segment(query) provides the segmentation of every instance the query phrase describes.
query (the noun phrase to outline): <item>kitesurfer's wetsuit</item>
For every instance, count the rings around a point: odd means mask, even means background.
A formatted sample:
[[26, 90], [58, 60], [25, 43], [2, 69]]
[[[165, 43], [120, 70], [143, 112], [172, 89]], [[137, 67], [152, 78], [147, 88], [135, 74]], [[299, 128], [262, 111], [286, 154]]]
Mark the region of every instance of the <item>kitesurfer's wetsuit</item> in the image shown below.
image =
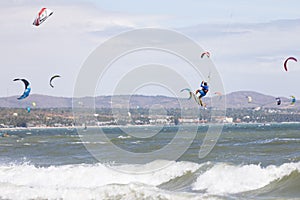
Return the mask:
[[209, 89], [208, 85], [206, 83], [206, 86], [202, 80], [200, 87], [201, 87], [201, 91], [200, 89], [196, 91], [196, 93], [199, 92], [200, 94], [199, 98], [200, 98], [204, 97], [207, 93]]

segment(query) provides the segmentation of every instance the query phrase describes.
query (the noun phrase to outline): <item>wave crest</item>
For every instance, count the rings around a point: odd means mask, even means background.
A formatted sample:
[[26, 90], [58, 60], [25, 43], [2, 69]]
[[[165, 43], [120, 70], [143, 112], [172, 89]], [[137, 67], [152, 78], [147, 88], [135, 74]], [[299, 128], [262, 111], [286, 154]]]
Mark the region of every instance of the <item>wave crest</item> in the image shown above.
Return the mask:
[[271, 165], [266, 167], [262, 167], [259, 165], [252, 164], [248, 165], [242, 165], [236, 166], [224, 163], [220, 163], [215, 165], [211, 168], [202, 174], [198, 176], [197, 181], [193, 185], [193, 190], [200, 190], [205, 191], [210, 194], [232, 194], [255, 190], [266, 186], [274, 181], [279, 180], [295, 171], [300, 171], [300, 162], [296, 163], [286, 163], [279, 166]]

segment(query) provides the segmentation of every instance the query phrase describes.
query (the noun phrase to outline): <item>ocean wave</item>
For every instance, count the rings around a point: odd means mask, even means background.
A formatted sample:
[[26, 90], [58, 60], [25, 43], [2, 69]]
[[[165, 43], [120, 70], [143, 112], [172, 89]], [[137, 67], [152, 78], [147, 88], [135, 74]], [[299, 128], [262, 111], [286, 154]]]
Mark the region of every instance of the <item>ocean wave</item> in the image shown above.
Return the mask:
[[123, 139], [130, 139], [132, 137], [129, 135], [125, 136], [121, 135], [116, 138]]
[[0, 146], [10, 147], [14, 145], [12, 144], [7, 144], [3, 143], [1, 144], [0, 142]]
[[3, 184], [0, 184], [0, 189], [1, 197], [5, 199], [16, 199], [20, 200], [31, 199], [57, 199], [72, 200], [93, 199], [110, 200], [114, 199], [123, 200], [139, 200], [143, 199], [152, 200], [201, 200], [205, 199], [214, 200], [222, 199], [217, 197], [198, 194], [194, 194], [183, 192], [172, 192], [160, 189], [155, 187], [142, 184], [132, 183], [127, 185], [119, 184], [114, 184], [92, 188], [61, 188], [57, 187], [41, 188], [30, 188], [26, 186], [19, 186], [7, 184], [3, 188]]
[[214, 166], [199, 176], [196, 181], [193, 185], [193, 190], [199, 190], [204, 191], [210, 194], [216, 194], [220, 195], [229, 194], [233, 194], [256, 190], [265, 187], [275, 181], [280, 180], [294, 172], [300, 172], [300, 162], [296, 163], [286, 163], [279, 166], [271, 165], [266, 167], [262, 167], [259, 165], [252, 164], [248, 165], [239, 165], [237, 166], [224, 163], [215, 164]]
[[[109, 197], [121, 197], [119, 199], [141, 199], [141, 197], [149, 195], [151, 199], [155, 199], [161, 195], [161, 199], [176, 199], [171, 193], [156, 187], [175, 178], [183, 176], [188, 173], [194, 173], [202, 165], [189, 162], [183, 162], [163, 161], [159, 160], [143, 165], [124, 165], [118, 166], [116, 170], [110, 166], [102, 164], [90, 164], [68, 165], [61, 166], [39, 167], [28, 164], [15, 165], [0, 165], [0, 198], [7, 199], [42, 199], [46, 198], [55, 199], [83, 199], [80, 197], [95, 199], [109, 199]], [[162, 162], [166, 164], [165, 168], [155, 171], [150, 171], [157, 166], [161, 166]], [[134, 174], [127, 174], [119, 171], [126, 169], [138, 172]], [[145, 169], [149, 169], [147, 173], [137, 173], [145, 171]], [[184, 194], [188, 197], [191, 195]]]
[[105, 144], [108, 142], [101, 142], [103, 141], [98, 142], [94, 142], [84, 141], [77, 141], [73, 142], [68, 142], [68, 144]]
[[[35, 166], [29, 163], [19, 164], [4, 164], [0, 165], [0, 199], [134, 199], [226, 199], [237, 199], [241, 194], [243, 198], [269, 197], [278, 193], [276, 197], [283, 197], [279, 195], [285, 194], [290, 197], [292, 192], [294, 196], [299, 195], [300, 179], [300, 162], [296, 163], [286, 163], [279, 166], [271, 165], [264, 167], [255, 164], [243, 165], [234, 165], [226, 163], [214, 163], [208, 162], [200, 164], [191, 162], [183, 161], [178, 162], [162, 160], [157, 160], [146, 164], [131, 164], [116, 166], [105, 164], [83, 164], [58, 166], [40, 167]], [[167, 166], [159, 170], [152, 170], [163, 165]], [[136, 173], [122, 173], [122, 171], [132, 171]]]
[[278, 137], [270, 139], [257, 140], [249, 142], [243, 143], [235, 143], [234, 146], [241, 146], [248, 145], [265, 144], [279, 144], [291, 142], [300, 142], [300, 138], [276, 138]]
[[300, 195], [300, 190], [299, 192], [300, 184], [300, 174], [299, 170], [295, 170], [288, 175], [276, 180], [272, 182], [266, 186], [255, 191], [252, 191], [250, 195], [246, 194], [247, 195], [254, 198], [261, 197], [272, 197], [288, 199], [299, 199]]
[[138, 140], [136, 141], [132, 141], [131, 144], [139, 144], [143, 142], [139, 140]]

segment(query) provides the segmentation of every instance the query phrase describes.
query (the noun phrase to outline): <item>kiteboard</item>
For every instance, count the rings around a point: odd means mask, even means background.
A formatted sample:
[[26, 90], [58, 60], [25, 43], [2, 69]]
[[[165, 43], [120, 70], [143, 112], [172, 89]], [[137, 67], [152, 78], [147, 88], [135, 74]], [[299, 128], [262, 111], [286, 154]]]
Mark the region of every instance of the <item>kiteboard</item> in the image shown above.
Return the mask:
[[189, 92], [190, 97], [187, 99], [189, 99], [193, 98], [196, 103], [201, 106], [205, 106], [204, 107], [206, 106], [198, 96], [188, 88], [185, 88], [181, 90], [181, 92], [185, 91]]

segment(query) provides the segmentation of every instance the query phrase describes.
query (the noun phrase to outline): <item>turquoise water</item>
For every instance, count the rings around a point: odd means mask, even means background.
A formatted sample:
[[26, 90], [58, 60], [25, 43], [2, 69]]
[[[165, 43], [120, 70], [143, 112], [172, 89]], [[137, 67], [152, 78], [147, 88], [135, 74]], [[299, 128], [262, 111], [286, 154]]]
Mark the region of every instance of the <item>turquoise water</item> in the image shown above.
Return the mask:
[[[229, 124], [224, 126], [220, 137], [211, 152], [203, 158], [199, 158], [199, 151], [209, 126], [207, 125], [181, 127], [177, 126], [157, 127], [123, 127], [89, 128], [86, 130], [80, 130], [78, 135], [77, 129], [13, 129], [5, 131], [10, 137], [0, 137], [0, 198], [5, 199], [291, 199], [300, 198], [300, 124], [292, 123], [279, 123], [277, 124]], [[175, 148], [185, 146], [188, 138], [195, 129], [197, 132], [195, 138], [185, 151], [175, 160], [168, 159], [176, 149], [171, 149], [167, 151], [159, 151], [170, 144], [176, 136], [181, 135], [175, 143]], [[131, 157], [125, 157], [110, 151], [111, 145], [135, 155], [143, 154], [139, 159], [140, 163]], [[158, 151], [159, 156], [148, 160], [143, 156]], [[105, 139], [99, 137], [99, 131], [105, 135]], [[157, 132], [151, 137], [145, 137], [145, 133], [150, 135]], [[137, 137], [140, 133], [144, 133], [143, 137]], [[85, 134], [91, 136], [83, 140]]]

